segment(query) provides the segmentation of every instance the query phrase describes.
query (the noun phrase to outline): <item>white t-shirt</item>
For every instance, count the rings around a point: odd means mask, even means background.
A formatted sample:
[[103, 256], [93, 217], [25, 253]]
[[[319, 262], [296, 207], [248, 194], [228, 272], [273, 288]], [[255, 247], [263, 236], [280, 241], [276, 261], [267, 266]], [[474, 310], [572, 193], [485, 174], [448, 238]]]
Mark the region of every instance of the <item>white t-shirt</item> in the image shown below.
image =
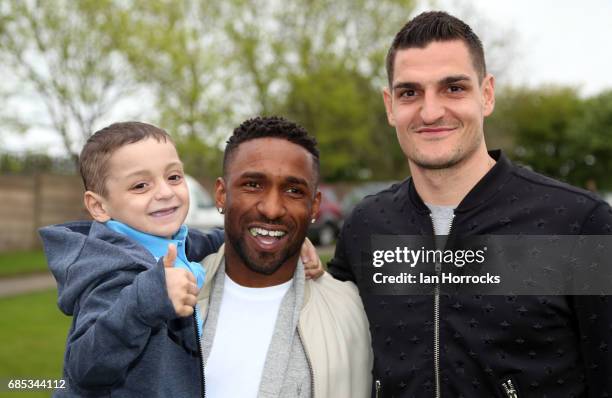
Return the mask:
[[272, 336], [281, 302], [291, 285], [292, 280], [279, 285], [263, 288], [252, 288], [239, 285], [232, 280], [226, 274], [215, 334], [210, 354], [205, 367], [205, 382], [206, 396], [212, 398], [228, 398], [237, 397], [242, 398], [257, 397], [261, 378], [268, 349]]

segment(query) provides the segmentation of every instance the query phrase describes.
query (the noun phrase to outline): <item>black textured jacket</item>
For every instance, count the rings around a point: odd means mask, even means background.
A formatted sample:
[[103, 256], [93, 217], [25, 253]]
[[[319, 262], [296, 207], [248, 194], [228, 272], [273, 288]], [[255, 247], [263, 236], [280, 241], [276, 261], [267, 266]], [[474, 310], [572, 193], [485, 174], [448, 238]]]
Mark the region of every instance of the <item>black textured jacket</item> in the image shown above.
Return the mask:
[[[418, 195], [410, 178], [403, 182], [363, 200], [345, 222], [329, 271], [339, 280], [354, 280], [359, 287], [370, 324], [375, 359], [373, 392], [382, 397], [436, 397], [435, 352], [439, 352], [439, 391], [442, 398], [493, 397], [515, 398], [528, 397], [612, 397], [612, 299], [608, 296], [474, 296], [440, 295], [439, 300], [439, 350], [434, 341], [434, 296], [369, 296], [359, 269], [363, 252], [369, 251], [371, 235], [434, 235], [429, 210]], [[594, 194], [551, 179], [514, 165], [497, 150], [490, 154], [498, 162], [469, 193], [455, 211], [451, 235], [525, 234], [544, 235], [607, 235], [612, 233], [612, 209]]]

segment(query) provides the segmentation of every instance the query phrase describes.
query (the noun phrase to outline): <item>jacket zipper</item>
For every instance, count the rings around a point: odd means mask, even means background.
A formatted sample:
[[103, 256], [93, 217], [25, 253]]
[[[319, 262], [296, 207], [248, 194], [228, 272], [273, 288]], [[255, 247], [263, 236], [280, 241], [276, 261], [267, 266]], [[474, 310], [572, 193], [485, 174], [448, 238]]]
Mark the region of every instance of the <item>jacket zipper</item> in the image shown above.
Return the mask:
[[309, 353], [303, 338], [302, 337], [302, 332], [300, 326], [298, 322], [298, 336], [299, 338], [305, 353], [307, 362], [308, 364], [310, 374], [311, 388], [311, 398], [315, 397], [314, 371], [312, 365], [312, 364]]
[[204, 398], [206, 397], [205, 388], [205, 380], [204, 367], [203, 360], [202, 345], [201, 337], [198, 331], [198, 324], [196, 314], [197, 309], [194, 307], [193, 317], [194, 323], [194, 327], [197, 343], [199, 359], [200, 370], [200, 374], [201, 378], [200, 377], [201, 396]]
[[[441, 398], [440, 373], [440, 338], [439, 334], [440, 322], [440, 285], [436, 281], [434, 293], [434, 367], [435, 389], [435, 398]], [[454, 217], [454, 213], [448, 228], [447, 239], [450, 236], [453, 225]], [[429, 214], [432, 224], [434, 235], [438, 236], [432, 214]], [[441, 272], [441, 264], [436, 263], [436, 275], [439, 276]]]
[[380, 380], [376, 380], [375, 383], [375, 398], [380, 398], [381, 396], [380, 394], [381, 390], [381, 382]]
[[508, 398], [518, 398], [518, 394], [517, 391], [514, 386], [511, 378], [509, 378], [503, 382], [502, 385], [503, 388], [505, 393]]

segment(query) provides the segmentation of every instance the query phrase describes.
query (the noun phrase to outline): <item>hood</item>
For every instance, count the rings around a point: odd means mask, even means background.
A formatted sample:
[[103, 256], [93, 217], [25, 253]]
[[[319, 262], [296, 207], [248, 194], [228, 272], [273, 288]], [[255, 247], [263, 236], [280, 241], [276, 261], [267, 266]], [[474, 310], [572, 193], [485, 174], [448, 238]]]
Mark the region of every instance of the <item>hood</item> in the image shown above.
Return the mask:
[[123, 235], [108, 228], [102, 223], [86, 221], [82, 221], [43, 227], [38, 231], [41, 236], [48, 265], [57, 282], [58, 292], [58, 306], [66, 315], [72, 315], [80, 297], [116, 272], [139, 272], [152, 268], [156, 265], [156, 260], [144, 247]]

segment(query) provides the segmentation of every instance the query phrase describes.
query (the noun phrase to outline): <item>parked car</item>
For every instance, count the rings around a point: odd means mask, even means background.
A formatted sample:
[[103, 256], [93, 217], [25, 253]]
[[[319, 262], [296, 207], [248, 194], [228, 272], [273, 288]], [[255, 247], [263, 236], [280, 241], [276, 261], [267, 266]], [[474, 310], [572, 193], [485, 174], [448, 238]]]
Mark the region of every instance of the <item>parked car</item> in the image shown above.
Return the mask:
[[322, 195], [321, 203], [318, 217], [314, 223], [310, 225], [308, 232], [309, 239], [314, 243], [322, 246], [333, 244], [337, 237], [341, 227], [343, 219], [343, 212], [339, 201], [335, 193], [331, 187], [324, 185], [320, 185], [319, 189]]
[[357, 203], [358, 203], [365, 197], [379, 192], [398, 182], [394, 181], [379, 181], [377, 182], [370, 182], [364, 183], [353, 188], [343, 197], [342, 204], [342, 210], [345, 216], [345, 217], [349, 215]]
[[212, 197], [205, 188], [200, 185], [193, 177], [186, 175], [185, 178], [189, 190], [190, 200], [190, 207], [185, 222], [188, 227], [202, 230], [206, 230], [212, 228], [224, 226], [224, 216], [217, 211]]

